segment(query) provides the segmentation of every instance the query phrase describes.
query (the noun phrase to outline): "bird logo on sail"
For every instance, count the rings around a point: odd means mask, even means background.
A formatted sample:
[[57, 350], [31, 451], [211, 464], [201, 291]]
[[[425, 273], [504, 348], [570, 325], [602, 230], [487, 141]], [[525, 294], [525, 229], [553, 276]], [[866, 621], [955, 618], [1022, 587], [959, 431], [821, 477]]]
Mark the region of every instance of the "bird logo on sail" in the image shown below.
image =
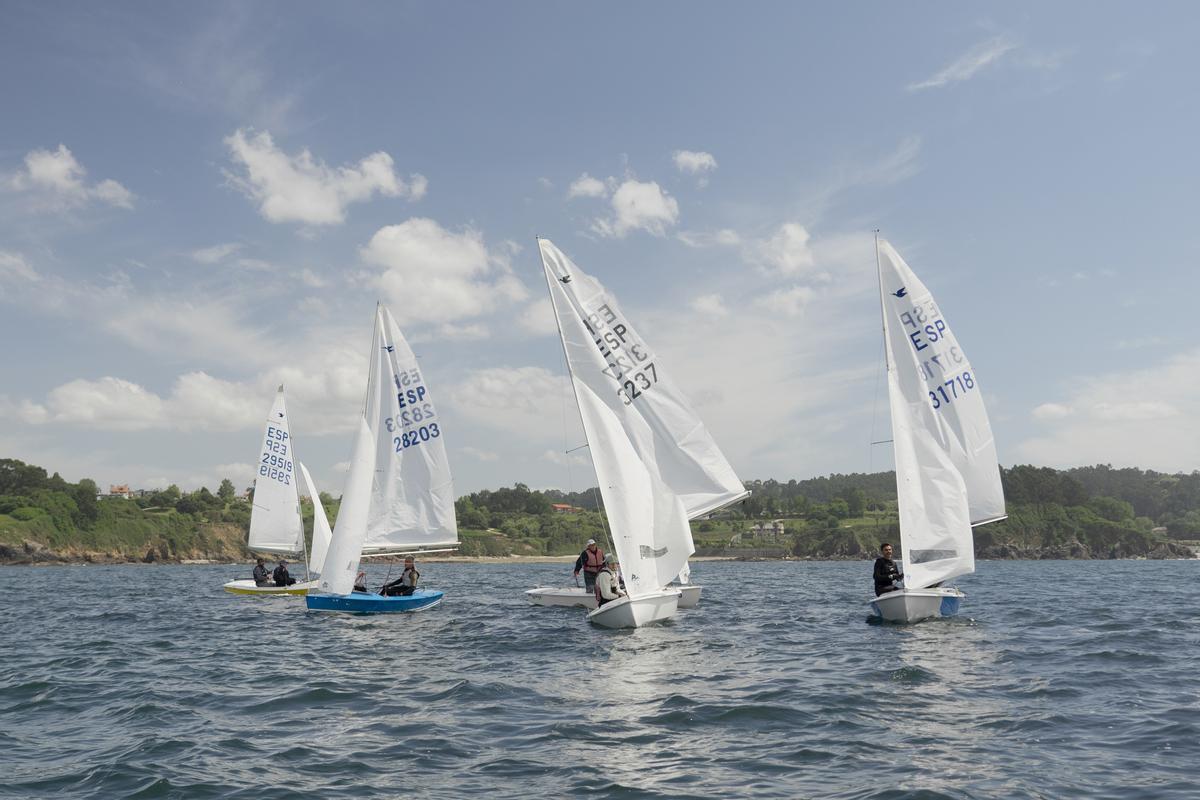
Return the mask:
[[571, 280], [571, 276], [569, 274], [559, 278], [560, 282], [564, 284], [568, 284]]
[[665, 547], [656, 549], [646, 545], [640, 545], [639, 549], [641, 558], [658, 558], [667, 554], [669, 548]]
[[393, 353], [394, 351], [394, 345], [385, 345], [383, 348], [386, 352]]
[[907, 291], [905, 287], [901, 287], [901, 288], [893, 293], [894, 296], [898, 298], [902, 298], [906, 295]]

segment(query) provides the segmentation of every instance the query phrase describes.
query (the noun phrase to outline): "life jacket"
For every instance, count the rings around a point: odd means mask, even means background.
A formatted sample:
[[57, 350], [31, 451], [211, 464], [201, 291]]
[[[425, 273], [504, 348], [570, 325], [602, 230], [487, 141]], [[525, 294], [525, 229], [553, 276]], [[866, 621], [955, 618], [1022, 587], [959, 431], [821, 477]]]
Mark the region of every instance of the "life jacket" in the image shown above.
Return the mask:
[[604, 562], [604, 552], [598, 547], [593, 551], [585, 549], [584, 554], [584, 564], [583, 568], [584, 572], [588, 572], [596, 574], [603, 568]]

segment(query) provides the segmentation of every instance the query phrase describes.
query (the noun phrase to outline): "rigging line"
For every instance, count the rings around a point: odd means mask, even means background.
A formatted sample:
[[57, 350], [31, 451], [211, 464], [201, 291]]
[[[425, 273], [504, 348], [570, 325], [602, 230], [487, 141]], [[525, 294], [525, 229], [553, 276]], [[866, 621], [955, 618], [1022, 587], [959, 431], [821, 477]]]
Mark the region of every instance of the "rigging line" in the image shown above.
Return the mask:
[[[883, 357], [884, 373], [887, 369], [886, 330], [884, 319], [884, 308], [883, 303], [881, 270], [879, 252], [879, 229], [874, 229], [874, 235], [875, 251], [880, 303], [881, 324], [883, 328], [883, 334], [880, 341], [880, 347]], [[881, 372], [877, 367], [875, 378], [875, 383], [873, 394], [871, 425], [871, 440], [875, 439], [878, 421], [878, 412], [879, 388]], [[874, 469], [873, 465], [874, 451], [870, 445], [868, 451], [868, 473], [872, 473]], [[885, 441], [872, 441], [871, 446], [883, 443]]]

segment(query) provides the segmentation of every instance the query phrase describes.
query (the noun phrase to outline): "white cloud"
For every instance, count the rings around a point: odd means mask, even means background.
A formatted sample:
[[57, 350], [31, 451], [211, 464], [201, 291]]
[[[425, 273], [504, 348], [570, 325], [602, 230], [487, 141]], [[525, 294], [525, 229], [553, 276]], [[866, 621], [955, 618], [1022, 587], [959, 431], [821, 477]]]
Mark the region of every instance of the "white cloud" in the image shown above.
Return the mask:
[[667, 228], [674, 226], [679, 221], [679, 207], [677, 201], [661, 188], [657, 182], [642, 182], [635, 179], [628, 179], [619, 185], [611, 197], [612, 218], [594, 220], [593, 231], [605, 236], [622, 238], [632, 231], [642, 230], [656, 236], [664, 236]]
[[477, 341], [487, 339], [490, 334], [489, 330], [486, 326], [479, 324], [456, 325], [452, 324], [445, 324], [438, 327], [436, 335], [438, 339], [457, 341]]
[[238, 243], [223, 243], [196, 250], [191, 252], [191, 257], [196, 261], [203, 264], [215, 264], [223, 261], [235, 252], [242, 248], [242, 244]]
[[128, 209], [133, 207], [134, 195], [116, 180], [107, 179], [90, 186], [85, 182], [86, 170], [67, 147], [60, 143], [56, 151], [37, 149], [25, 154], [25, 168], [10, 179], [10, 186], [17, 191], [29, 191], [41, 196], [47, 205], [52, 208], [83, 206], [93, 200]]
[[0, 251], [0, 282], [7, 278], [16, 279], [32, 282], [37, 282], [41, 278], [20, 254], [3, 251]]
[[555, 374], [541, 367], [494, 367], [471, 372], [448, 392], [449, 402], [460, 416], [484, 427], [508, 434], [518, 434], [524, 441], [561, 442], [564, 410], [569, 405], [568, 419], [573, 419], [572, 437], [577, 437], [578, 417], [574, 411], [575, 403], [569, 381], [565, 374]]
[[702, 188], [708, 185], [708, 174], [717, 168], [717, 161], [710, 153], [699, 151], [678, 150], [673, 153], [673, 160], [677, 169], [682, 173], [698, 176], [698, 186]]
[[303, 285], [309, 288], [316, 289], [324, 288], [328, 285], [328, 281], [309, 268], [303, 268], [300, 272], [298, 277]]
[[383, 268], [374, 281], [388, 301], [394, 314], [402, 320], [445, 323], [488, 313], [502, 303], [523, 301], [528, 293], [507, 267], [510, 249], [503, 248], [497, 253], [490, 253], [480, 233], [469, 227], [458, 233], [447, 230], [431, 219], [413, 218], [402, 223], [381, 228], [360, 252], [365, 261]]
[[385, 152], [376, 152], [360, 160], [357, 164], [332, 168], [315, 158], [306, 148], [294, 156], [287, 155], [276, 146], [269, 132], [254, 133], [239, 129], [225, 140], [235, 164], [244, 169], [244, 175], [225, 172], [231, 183], [258, 204], [261, 215], [271, 222], [298, 222], [310, 225], [334, 225], [344, 222], [347, 205], [365, 201], [377, 193], [387, 196], [418, 199], [426, 193], [427, 181], [422, 175], [412, 175], [408, 184], [395, 174], [393, 158]]
[[1044, 403], [1033, 409], [1032, 415], [1035, 419], [1042, 420], [1049, 420], [1062, 419], [1070, 416], [1075, 413], [1073, 408], [1069, 406], [1057, 403]]
[[[1148, 367], [1127, 371], [1117, 371], [1073, 381], [1076, 388], [1065, 402], [1040, 406], [1034, 413], [1047, 426], [1047, 432], [1021, 442], [1016, 449], [1019, 459], [1054, 466], [1105, 463], [1170, 471], [1195, 469], [1200, 448], [1200, 427], [1194, 423], [1200, 415], [1200, 348], [1170, 356]], [[1068, 415], [1036, 411], [1060, 406], [1074, 411]]]
[[789, 317], [796, 317], [801, 315], [815, 295], [815, 290], [807, 286], [796, 286], [786, 289], [779, 289], [759, 298], [755, 304], [761, 308]]
[[678, 150], [673, 153], [673, 160], [677, 169], [681, 172], [692, 174], [698, 174], [714, 170], [718, 167], [716, 160], [710, 153], [699, 151]]
[[604, 197], [608, 191], [604, 182], [584, 172], [581, 176], [571, 183], [568, 189], [568, 198], [583, 197]]
[[492, 451], [484, 450], [469, 446], [459, 448], [460, 452], [467, 456], [483, 462], [493, 462], [499, 460], [499, 454]]
[[682, 231], [676, 234], [676, 238], [687, 246], [695, 248], [704, 248], [716, 246], [736, 246], [742, 243], [742, 238], [735, 230], [725, 228], [711, 232], [697, 231]]
[[752, 257], [761, 265], [781, 275], [796, 275], [815, 267], [814, 255], [809, 245], [810, 235], [805, 227], [797, 223], [784, 223], [768, 240], [756, 243]]
[[534, 299], [517, 313], [517, 325], [522, 331], [535, 336], [552, 336], [557, 335], [557, 327], [552, 306], [548, 298], [543, 295]]
[[907, 90], [912, 91], [944, 87], [948, 85], [968, 80], [985, 67], [996, 62], [1017, 46], [1001, 35], [975, 45], [964, 54], [926, 80], [909, 84]]
[[695, 298], [690, 302], [690, 307], [697, 312], [704, 315], [709, 316], [723, 317], [729, 314], [729, 310], [725, 307], [723, 299], [719, 294], [707, 294]]

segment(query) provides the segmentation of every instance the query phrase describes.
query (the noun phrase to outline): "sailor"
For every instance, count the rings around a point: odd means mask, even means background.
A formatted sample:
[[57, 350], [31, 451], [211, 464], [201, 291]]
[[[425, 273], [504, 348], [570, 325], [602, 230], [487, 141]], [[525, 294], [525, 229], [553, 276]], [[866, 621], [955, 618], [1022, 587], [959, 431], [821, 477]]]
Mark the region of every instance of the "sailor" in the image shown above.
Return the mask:
[[365, 584], [366, 580], [366, 574], [364, 570], [359, 570], [356, 575], [352, 589], [355, 592], [367, 593], [368, 590]]
[[385, 585], [381, 591], [384, 596], [411, 596], [415, 591], [420, 574], [415, 568], [414, 557], [406, 557], [404, 569], [399, 579]]
[[603, 565], [596, 575], [594, 592], [599, 607], [620, 597], [625, 596], [625, 592], [621, 590], [616, 572], [617, 561], [614, 555], [610, 554], [604, 557]]
[[892, 559], [893, 549], [891, 544], [886, 542], [880, 545], [881, 556], [875, 560], [873, 573], [876, 596], [903, 588], [894, 584], [898, 581], [903, 580], [903, 575], [896, 564]]
[[276, 586], [289, 586], [296, 583], [296, 579], [291, 577], [287, 568], [287, 562], [281, 558], [278, 565], [273, 572], [273, 578]]
[[605, 554], [596, 544], [595, 539], [588, 539], [585, 550], [581, 553], [575, 564], [573, 576], [577, 579], [581, 570], [584, 574], [586, 591], [590, 592], [594, 591], [596, 577], [605, 562]]
[[264, 558], [258, 557], [256, 565], [253, 569], [253, 578], [256, 586], [265, 586], [269, 584], [270, 580], [270, 575], [265, 565]]

